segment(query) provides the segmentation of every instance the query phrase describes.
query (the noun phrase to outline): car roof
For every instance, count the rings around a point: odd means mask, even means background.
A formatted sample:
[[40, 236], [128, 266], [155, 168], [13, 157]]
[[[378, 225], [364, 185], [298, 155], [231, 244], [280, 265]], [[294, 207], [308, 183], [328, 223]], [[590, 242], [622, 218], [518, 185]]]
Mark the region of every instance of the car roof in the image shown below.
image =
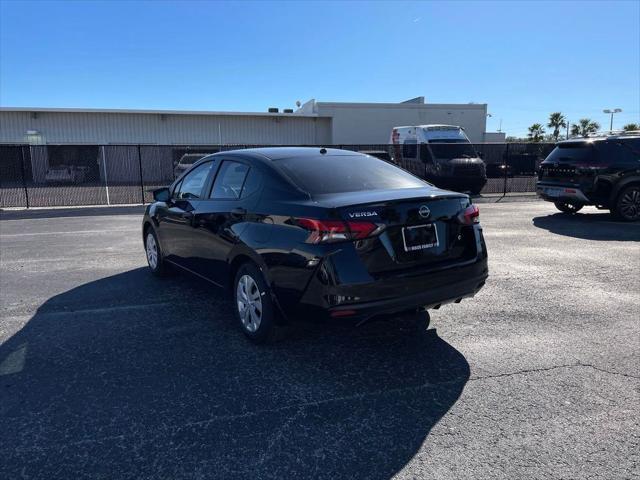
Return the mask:
[[362, 155], [361, 153], [353, 151], [332, 148], [316, 147], [264, 147], [262, 148], [254, 148], [222, 152], [215, 155], [223, 155], [246, 156], [265, 159], [273, 161], [287, 158], [298, 157], [317, 157], [321, 155], [330, 156], [345, 156]]
[[[332, 148], [316, 147], [263, 147], [261, 148], [253, 148], [224, 151], [213, 154], [206, 155], [190, 166], [190, 169], [195, 168], [204, 162], [209, 161], [217, 157], [244, 159], [250, 159], [260, 163], [267, 164], [272, 168], [273, 161], [294, 157], [298, 158], [303, 157], [312, 158], [316, 158], [320, 156], [346, 156], [363, 155], [365, 154], [353, 151]], [[326, 153], [321, 153], [322, 149]]]
[[636, 139], [640, 138], [640, 133], [633, 132], [628, 134], [609, 134], [611, 135], [603, 134], [596, 134], [592, 136], [584, 137], [577, 137], [571, 138], [557, 142], [557, 144], [573, 143], [580, 142], [598, 142], [610, 140], [617, 140]]
[[423, 125], [403, 126], [394, 127], [394, 129], [407, 128], [412, 128], [433, 129], [435, 130], [440, 129], [461, 129], [465, 130], [461, 127], [456, 125], [440, 124], [421, 124]]

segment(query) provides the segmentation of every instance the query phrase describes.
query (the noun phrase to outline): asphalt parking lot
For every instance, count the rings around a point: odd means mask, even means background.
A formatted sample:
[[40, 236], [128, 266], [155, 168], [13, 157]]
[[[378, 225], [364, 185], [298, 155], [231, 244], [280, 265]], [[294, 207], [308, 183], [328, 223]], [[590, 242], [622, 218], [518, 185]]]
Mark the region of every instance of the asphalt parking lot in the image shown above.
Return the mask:
[[0, 355], [0, 478], [392, 478], [637, 478], [640, 474], [640, 226], [619, 223], [590, 207], [574, 217], [562, 216], [548, 203], [532, 201], [481, 205], [481, 216], [490, 257], [490, 280], [477, 297], [432, 313], [431, 329], [422, 333], [409, 323], [375, 323], [356, 329], [303, 326], [292, 328], [285, 340], [262, 348], [248, 343], [233, 323], [227, 295], [186, 276], [157, 280], [146, 271], [137, 210], [86, 210], [75, 213], [36, 211], [26, 216], [5, 212], [0, 223], [1, 288]]

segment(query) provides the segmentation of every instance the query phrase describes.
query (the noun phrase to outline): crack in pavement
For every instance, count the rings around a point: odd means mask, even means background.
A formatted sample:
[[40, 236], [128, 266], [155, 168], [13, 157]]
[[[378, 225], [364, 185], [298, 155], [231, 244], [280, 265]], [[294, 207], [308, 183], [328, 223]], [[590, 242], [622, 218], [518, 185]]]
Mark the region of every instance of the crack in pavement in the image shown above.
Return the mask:
[[557, 369], [568, 368], [585, 367], [594, 369], [594, 370], [613, 375], [617, 375], [640, 380], [640, 376], [636, 376], [620, 372], [612, 371], [597, 367], [591, 364], [581, 363], [575, 363], [571, 364], [555, 365], [554, 366], [530, 369], [520, 370], [514, 372], [510, 372], [490, 375], [482, 376], [470, 377], [468, 382], [474, 381], [521, 375], [531, 373], [544, 372]]

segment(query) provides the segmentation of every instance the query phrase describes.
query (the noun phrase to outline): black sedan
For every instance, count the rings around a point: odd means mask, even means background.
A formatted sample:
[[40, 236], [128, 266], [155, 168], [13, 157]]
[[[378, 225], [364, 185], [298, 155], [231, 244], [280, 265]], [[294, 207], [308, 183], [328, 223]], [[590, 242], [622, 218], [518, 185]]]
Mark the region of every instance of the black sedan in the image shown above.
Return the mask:
[[488, 274], [486, 249], [479, 220], [479, 212], [466, 195], [439, 189], [383, 160], [355, 152], [332, 149], [290, 147], [253, 149], [224, 152], [202, 158], [169, 187], [154, 191], [155, 202], [147, 207], [143, 221], [143, 237], [150, 271], [160, 276], [175, 266], [216, 285], [232, 290], [235, 314], [245, 334], [257, 343], [269, 339], [280, 324], [311, 317], [361, 323], [377, 316], [419, 311], [474, 296], [483, 286]]

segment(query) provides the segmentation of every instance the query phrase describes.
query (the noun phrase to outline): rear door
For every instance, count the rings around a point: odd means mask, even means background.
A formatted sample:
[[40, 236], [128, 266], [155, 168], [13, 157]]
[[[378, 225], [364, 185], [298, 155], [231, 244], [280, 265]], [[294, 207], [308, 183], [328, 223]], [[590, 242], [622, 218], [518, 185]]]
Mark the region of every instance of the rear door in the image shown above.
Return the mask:
[[227, 259], [231, 251], [240, 240], [240, 235], [254, 218], [262, 180], [262, 176], [259, 170], [245, 160], [223, 159], [207, 198], [201, 201], [195, 210], [192, 249], [189, 268], [220, 285], [224, 285], [227, 279], [228, 271]]

